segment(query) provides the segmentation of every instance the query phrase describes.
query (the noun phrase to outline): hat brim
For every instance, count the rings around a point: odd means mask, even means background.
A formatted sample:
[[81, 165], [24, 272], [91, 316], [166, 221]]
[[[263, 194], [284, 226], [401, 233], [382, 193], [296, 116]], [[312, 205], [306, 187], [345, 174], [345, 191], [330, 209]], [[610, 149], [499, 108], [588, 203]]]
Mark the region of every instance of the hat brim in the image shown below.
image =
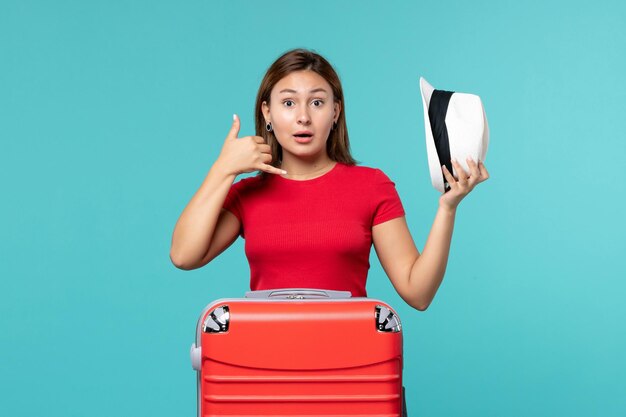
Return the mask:
[[434, 89], [435, 88], [422, 77], [420, 77], [420, 90], [423, 102], [426, 140], [426, 144], [429, 168], [432, 184], [436, 189], [443, 193], [445, 191], [444, 186], [444, 179], [432, 133], [430, 121], [428, 113], [429, 105]]

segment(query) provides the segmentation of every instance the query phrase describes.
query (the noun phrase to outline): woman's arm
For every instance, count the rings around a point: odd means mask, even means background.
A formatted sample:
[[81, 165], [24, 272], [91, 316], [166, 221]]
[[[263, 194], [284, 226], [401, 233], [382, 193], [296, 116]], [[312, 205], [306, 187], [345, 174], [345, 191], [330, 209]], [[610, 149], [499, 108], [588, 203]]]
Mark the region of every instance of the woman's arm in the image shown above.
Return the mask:
[[413, 241], [404, 217], [394, 219], [377, 225], [372, 228], [372, 236], [376, 252], [383, 267], [399, 295], [411, 306], [421, 311], [425, 311], [432, 301], [444, 277], [448, 259], [456, 211], [459, 202], [473, 189], [475, 185], [489, 178], [487, 171], [483, 164], [476, 165], [473, 161], [468, 161], [471, 171], [471, 176], [467, 174], [457, 162], [453, 160], [453, 165], [460, 175], [458, 181], [444, 168], [444, 174], [452, 189], [440, 197], [438, 210], [421, 256]]
[[266, 144], [262, 137], [256, 136], [237, 137], [240, 127], [240, 119], [234, 114], [232, 125], [218, 158], [211, 168], [201, 186], [186, 207], [177, 222], [173, 233], [169, 259], [180, 269], [194, 269], [202, 266], [220, 253], [236, 239], [239, 223], [235, 216], [222, 210], [228, 192], [238, 174], [260, 170], [276, 174], [287, 173], [270, 165], [272, 159], [270, 146]]
[[170, 259], [177, 268], [189, 270], [199, 267], [203, 258], [208, 251], [221, 210], [229, 190], [237, 175], [225, 172], [217, 162], [212, 167], [199, 189], [185, 208], [177, 222], [173, 233], [170, 254]]

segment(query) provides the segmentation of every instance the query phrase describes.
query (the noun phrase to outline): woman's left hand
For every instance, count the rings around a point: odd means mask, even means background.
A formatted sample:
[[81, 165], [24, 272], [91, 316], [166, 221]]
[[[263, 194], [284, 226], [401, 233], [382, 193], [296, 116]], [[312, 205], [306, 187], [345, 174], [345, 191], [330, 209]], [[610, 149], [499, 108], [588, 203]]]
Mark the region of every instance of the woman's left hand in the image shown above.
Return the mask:
[[454, 168], [458, 175], [457, 181], [444, 165], [442, 169], [444, 175], [451, 188], [440, 197], [439, 201], [440, 205], [450, 209], [454, 211], [463, 198], [472, 191], [477, 184], [488, 179], [489, 175], [486, 168], [482, 162], [476, 163], [472, 158], [466, 158], [471, 172], [469, 174], [463, 169], [459, 163], [454, 160], [451, 161]]

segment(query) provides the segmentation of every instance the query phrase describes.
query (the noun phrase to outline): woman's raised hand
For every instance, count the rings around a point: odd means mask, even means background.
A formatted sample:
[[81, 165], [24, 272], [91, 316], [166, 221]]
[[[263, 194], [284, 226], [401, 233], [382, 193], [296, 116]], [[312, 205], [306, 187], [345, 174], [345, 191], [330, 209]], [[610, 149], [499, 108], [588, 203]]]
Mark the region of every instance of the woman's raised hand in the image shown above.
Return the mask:
[[272, 158], [270, 145], [266, 144], [264, 138], [257, 136], [248, 136], [237, 138], [240, 128], [240, 121], [238, 115], [233, 115], [233, 123], [229, 132], [225, 140], [221, 151], [216, 163], [220, 165], [227, 173], [236, 175], [259, 170], [274, 174], [286, 174], [286, 171], [282, 170], [270, 165]]
[[457, 207], [460, 202], [468, 193], [472, 191], [477, 184], [488, 179], [489, 175], [482, 161], [477, 164], [473, 159], [467, 158], [468, 165], [470, 169], [470, 175], [465, 171], [457, 161], [453, 160], [451, 161], [458, 175], [458, 180], [450, 173], [444, 165], [442, 167], [443, 173], [451, 188], [441, 196], [439, 202], [446, 207], [453, 210]]

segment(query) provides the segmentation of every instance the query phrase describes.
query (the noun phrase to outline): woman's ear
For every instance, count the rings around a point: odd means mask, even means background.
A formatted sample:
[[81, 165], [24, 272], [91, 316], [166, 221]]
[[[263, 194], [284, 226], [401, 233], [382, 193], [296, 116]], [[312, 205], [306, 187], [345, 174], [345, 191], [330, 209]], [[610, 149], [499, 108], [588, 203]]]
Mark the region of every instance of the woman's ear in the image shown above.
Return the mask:
[[337, 101], [338, 102], [334, 102], [334, 121], [337, 122], [339, 118], [341, 111], [342, 105], [341, 107], [341, 102]]
[[262, 104], [262, 112], [266, 123], [270, 121], [269, 118], [270, 110], [269, 112], [269, 107], [266, 101], [263, 101]]

